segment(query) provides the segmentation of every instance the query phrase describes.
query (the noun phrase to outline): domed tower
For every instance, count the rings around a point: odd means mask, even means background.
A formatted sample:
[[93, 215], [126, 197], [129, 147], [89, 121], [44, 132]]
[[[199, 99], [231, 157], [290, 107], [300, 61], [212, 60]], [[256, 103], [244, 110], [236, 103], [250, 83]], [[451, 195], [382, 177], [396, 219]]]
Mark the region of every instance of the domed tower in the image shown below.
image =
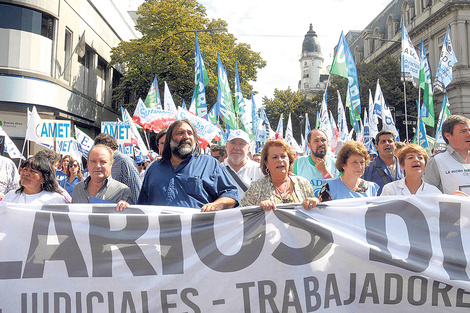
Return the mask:
[[299, 90], [301, 94], [306, 94], [310, 98], [317, 94], [321, 90], [325, 88], [325, 84], [320, 81], [320, 74], [323, 64], [324, 59], [322, 56], [320, 44], [316, 33], [313, 29], [312, 23], [310, 25], [309, 30], [305, 36], [302, 46], [302, 52], [300, 60], [301, 79], [299, 82]]

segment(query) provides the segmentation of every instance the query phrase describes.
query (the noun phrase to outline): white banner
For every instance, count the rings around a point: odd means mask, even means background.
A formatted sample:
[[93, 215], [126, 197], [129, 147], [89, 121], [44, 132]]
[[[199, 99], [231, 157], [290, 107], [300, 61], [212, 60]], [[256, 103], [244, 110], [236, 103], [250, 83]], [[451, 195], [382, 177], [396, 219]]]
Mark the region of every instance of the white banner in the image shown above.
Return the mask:
[[311, 211], [296, 208], [265, 212], [258, 208], [243, 208], [210, 213], [200, 213], [196, 210], [145, 206], [132, 206], [123, 212], [115, 212], [114, 207], [103, 205], [62, 205], [48, 206], [0, 205], [0, 312], [98, 312], [102, 313], [121, 312], [337, 312], [467, 312], [470, 305], [470, 283], [468, 266], [470, 239], [469, 213], [470, 201], [463, 197], [441, 196], [385, 197], [332, 201]]

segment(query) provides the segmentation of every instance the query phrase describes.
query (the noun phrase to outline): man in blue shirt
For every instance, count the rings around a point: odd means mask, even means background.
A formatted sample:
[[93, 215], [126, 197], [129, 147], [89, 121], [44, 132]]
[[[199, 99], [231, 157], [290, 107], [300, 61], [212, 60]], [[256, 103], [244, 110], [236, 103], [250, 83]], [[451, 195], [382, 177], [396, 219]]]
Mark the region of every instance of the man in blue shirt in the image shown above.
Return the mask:
[[200, 208], [204, 212], [231, 208], [237, 205], [238, 191], [229, 174], [219, 161], [208, 155], [201, 155], [195, 129], [188, 120], [178, 120], [171, 125], [168, 130], [161, 159], [154, 161], [152, 165], [148, 167], [137, 204], [173, 206]]
[[388, 183], [397, 180], [401, 179], [405, 176], [400, 166], [398, 159], [395, 154], [396, 148], [395, 136], [390, 130], [381, 130], [376, 136], [376, 141], [375, 145], [378, 155], [370, 164], [366, 169], [362, 177], [365, 180], [374, 182], [378, 184], [380, 188], [378, 192], [379, 196], [382, 192], [383, 186]]

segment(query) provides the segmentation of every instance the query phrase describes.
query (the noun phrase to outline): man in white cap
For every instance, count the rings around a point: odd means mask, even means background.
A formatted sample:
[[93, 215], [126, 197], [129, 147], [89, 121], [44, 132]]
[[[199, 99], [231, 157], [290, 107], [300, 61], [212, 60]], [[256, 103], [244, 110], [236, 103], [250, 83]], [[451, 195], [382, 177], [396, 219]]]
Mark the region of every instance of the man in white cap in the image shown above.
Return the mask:
[[249, 135], [242, 130], [238, 129], [239, 130], [232, 130], [229, 135], [226, 146], [226, 151], [227, 157], [223, 163], [226, 168], [232, 177], [238, 189], [239, 203], [245, 192], [249, 187], [252, 181], [254, 181], [264, 177], [260, 167], [260, 163], [252, 161], [248, 156], [248, 152], [250, 148], [250, 142]]

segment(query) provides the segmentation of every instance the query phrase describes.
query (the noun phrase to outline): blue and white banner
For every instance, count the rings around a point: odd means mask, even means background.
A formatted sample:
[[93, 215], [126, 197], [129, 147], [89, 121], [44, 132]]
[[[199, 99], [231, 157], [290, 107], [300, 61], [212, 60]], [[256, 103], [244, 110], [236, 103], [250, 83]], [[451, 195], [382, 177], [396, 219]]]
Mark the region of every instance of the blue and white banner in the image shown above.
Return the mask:
[[411, 40], [408, 35], [406, 28], [402, 21], [402, 41], [401, 64], [401, 74], [402, 72], [401, 81], [407, 81], [412, 82], [415, 87], [418, 87], [419, 79], [420, 64], [420, 60], [415, 48]]
[[102, 313], [121, 312], [361, 312], [428, 312], [467, 312], [470, 305], [469, 253], [467, 248], [470, 244], [470, 201], [465, 198], [446, 195], [362, 198], [332, 201], [311, 210], [281, 206], [275, 211], [266, 212], [258, 208], [241, 208], [203, 214], [194, 209], [145, 206], [131, 206], [123, 212], [115, 212], [114, 205], [14, 205], [0, 204], [0, 230], [0, 311], [5, 312], [98, 312]]
[[448, 27], [442, 48], [440, 59], [436, 73], [436, 77], [435, 79], [433, 88], [442, 91], [451, 83], [453, 77], [452, 70], [454, 64], [458, 62], [454, 52], [449, 34], [449, 29]]

